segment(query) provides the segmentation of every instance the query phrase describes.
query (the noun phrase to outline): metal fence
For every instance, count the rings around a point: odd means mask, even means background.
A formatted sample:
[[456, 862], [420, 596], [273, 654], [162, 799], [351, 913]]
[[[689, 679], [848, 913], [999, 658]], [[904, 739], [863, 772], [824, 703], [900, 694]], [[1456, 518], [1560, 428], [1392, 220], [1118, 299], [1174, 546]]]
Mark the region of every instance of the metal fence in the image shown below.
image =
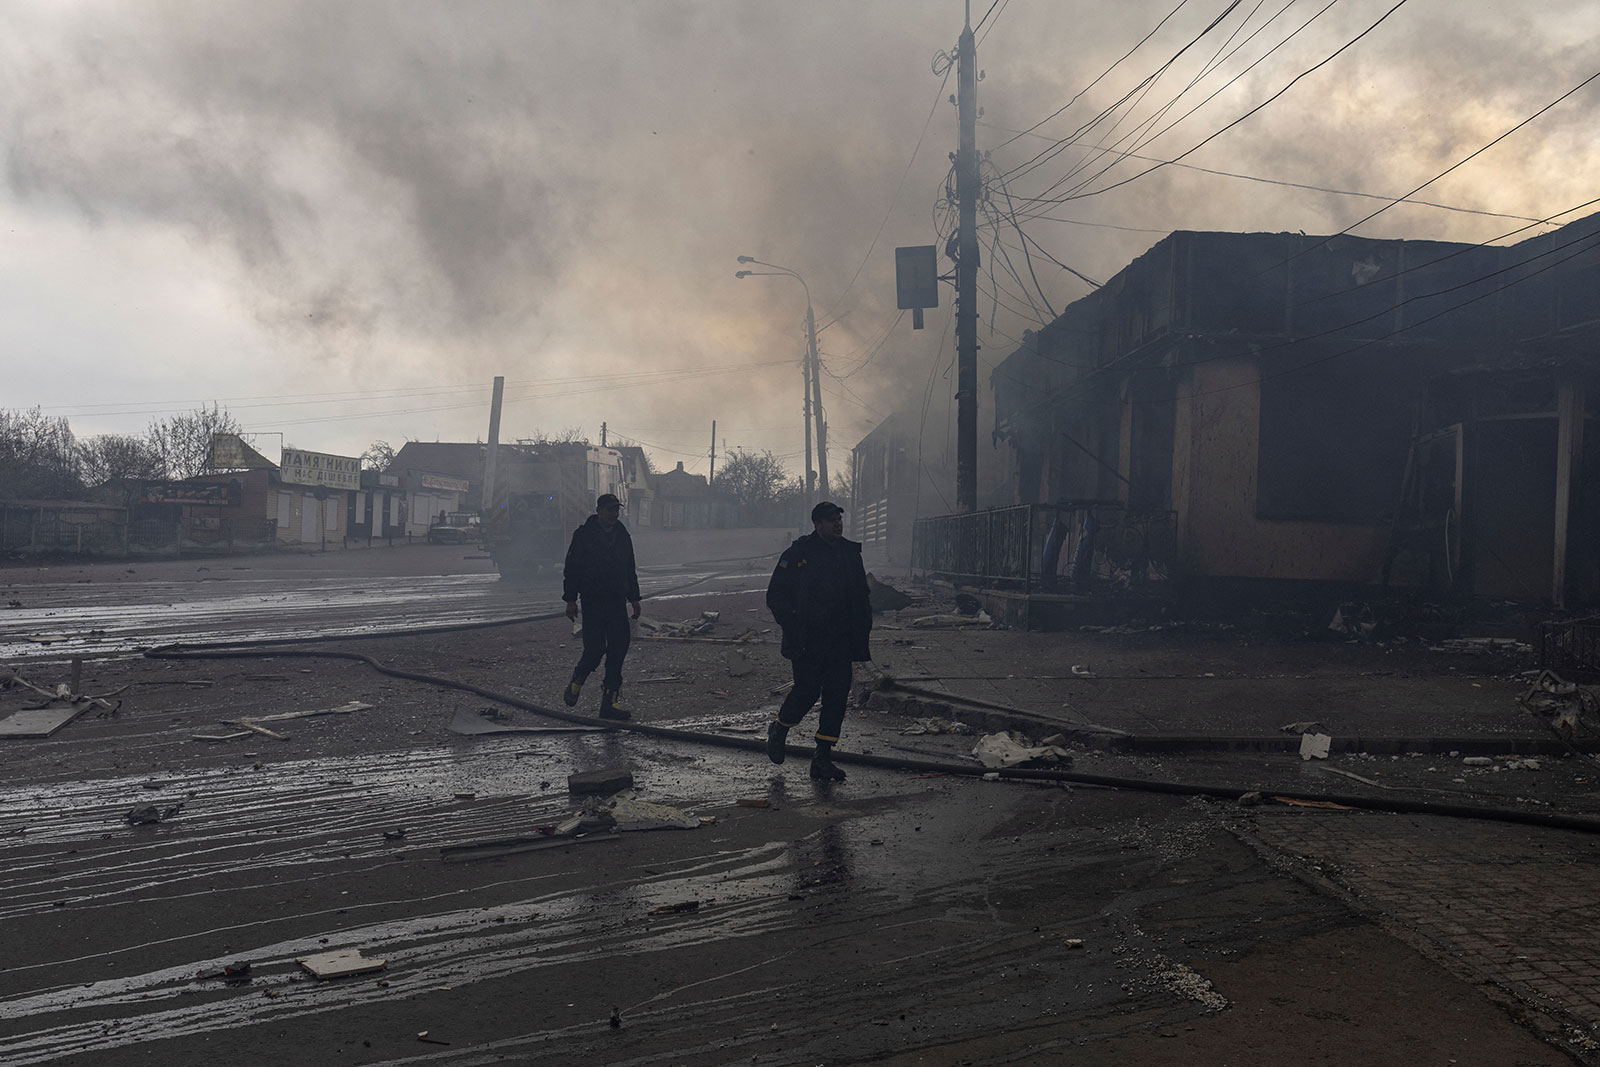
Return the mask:
[[64, 512], [59, 508], [22, 505], [0, 505], [0, 551], [24, 553], [120, 556], [127, 552], [127, 523], [114, 518], [94, 517], [93, 512]]
[[1008, 588], [1031, 592], [1089, 592], [1108, 589], [1144, 587], [1170, 579], [1177, 557], [1175, 511], [1130, 512], [1118, 501], [1070, 501], [1059, 505], [1029, 504], [964, 514], [927, 517], [914, 522], [912, 569], [923, 574], [988, 588]]

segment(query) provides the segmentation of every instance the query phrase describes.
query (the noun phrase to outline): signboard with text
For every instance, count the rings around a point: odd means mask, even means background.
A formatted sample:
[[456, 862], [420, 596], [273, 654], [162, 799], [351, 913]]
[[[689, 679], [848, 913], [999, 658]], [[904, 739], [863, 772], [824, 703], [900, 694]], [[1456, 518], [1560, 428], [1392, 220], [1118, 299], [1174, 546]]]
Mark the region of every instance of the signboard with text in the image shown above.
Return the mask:
[[279, 479], [286, 484], [310, 485], [342, 490], [356, 490], [360, 488], [360, 459], [286, 448], [282, 452]]
[[466, 479], [442, 475], [419, 472], [419, 488], [423, 489], [460, 492], [464, 493], [468, 491], [471, 483]]
[[142, 503], [195, 505], [237, 507], [241, 506], [242, 486], [238, 481], [222, 483], [170, 482], [145, 482], [138, 499]]

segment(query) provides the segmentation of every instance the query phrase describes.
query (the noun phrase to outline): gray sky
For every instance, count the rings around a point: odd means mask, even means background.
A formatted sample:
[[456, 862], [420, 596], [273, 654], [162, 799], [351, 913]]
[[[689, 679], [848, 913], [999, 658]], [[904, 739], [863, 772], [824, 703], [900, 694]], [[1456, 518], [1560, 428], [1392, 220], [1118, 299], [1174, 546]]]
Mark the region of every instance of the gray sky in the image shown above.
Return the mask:
[[[271, 455], [278, 444], [355, 455], [374, 439], [473, 440], [486, 434], [490, 379], [508, 378], [503, 438], [600, 425], [703, 473], [713, 418], [727, 444], [799, 453], [803, 292], [787, 278], [733, 278], [741, 252], [792, 267], [807, 279], [822, 332], [833, 463], [888, 412], [927, 403], [932, 426], [950, 420], [948, 286], [922, 333], [894, 322], [893, 246], [930, 243], [957, 119], [930, 61], [961, 31], [962, 4], [943, 0], [425, 3], [82, 3], [0, 0], [0, 358], [6, 371], [0, 405], [68, 416], [78, 436], [142, 430], [154, 416], [220, 400]], [[1182, 163], [1286, 182], [1393, 196], [1409, 191], [1600, 70], [1600, 7], [1591, 0], [1408, 0], [1362, 40]], [[1228, 0], [1001, 0], [980, 32], [979, 143], [1008, 171], [1137, 87], [1229, 7]], [[1094, 190], [1152, 165], [1093, 153], [1094, 144], [1169, 160], [1243, 114], [1376, 22], [1395, 1], [1325, 0], [1244, 0], [1112, 121], [1030, 173], [1007, 179], [1014, 196]], [[1334, 232], [1382, 206], [1382, 201], [1255, 182], [1171, 166], [1104, 193], [1052, 206], [1023, 228], [1056, 258], [1101, 281], [1172, 229]], [[1593, 127], [1599, 80], [1417, 197], [1454, 207], [1542, 218], [1600, 195], [1600, 153]], [[1357, 229], [1367, 236], [1493, 240], [1523, 222], [1406, 204]], [[984, 360], [1001, 359], [1033, 317], [1018, 283], [1003, 277], [999, 308], [982, 299]], [[1036, 255], [1040, 285], [1057, 311], [1088, 289]], [[1163, 28], [1038, 133], [1001, 144], [1064, 105], [1177, 8]], [[1309, 24], [1200, 109], [1177, 120], [1309, 20]]]

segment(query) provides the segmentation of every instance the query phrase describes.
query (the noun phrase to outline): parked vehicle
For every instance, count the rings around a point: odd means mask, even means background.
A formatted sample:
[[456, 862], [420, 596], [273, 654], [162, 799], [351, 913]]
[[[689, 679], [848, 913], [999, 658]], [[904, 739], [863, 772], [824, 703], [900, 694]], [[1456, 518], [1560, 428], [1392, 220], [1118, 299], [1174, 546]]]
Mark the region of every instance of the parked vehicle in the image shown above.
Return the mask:
[[478, 543], [482, 541], [483, 531], [480, 516], [474, 512], [446, 512], [430, 526], [427, 536], [429, 544], [457, 544]]

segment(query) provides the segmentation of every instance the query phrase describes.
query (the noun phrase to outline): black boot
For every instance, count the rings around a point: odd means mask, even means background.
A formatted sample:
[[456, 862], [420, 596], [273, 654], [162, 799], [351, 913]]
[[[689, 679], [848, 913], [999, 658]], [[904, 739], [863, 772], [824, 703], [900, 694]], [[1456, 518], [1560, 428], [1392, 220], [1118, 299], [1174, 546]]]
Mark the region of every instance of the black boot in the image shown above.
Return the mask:
[[769, 724], [767, 736], [767, 753], [771, 762], [775, 764], [783, 764], [785, 757], [785, 744], [789, 727], [776, 720]]
[[833, 742], [818, 740], [816, 744], [816, 751], [810, 766], [810, 777], [815, 780], [824, 781], [843, 781], [846, 777], [845, 772], [834, 765], [831, 759], [831, 753]]
[[632, 718], [629, 710], [617, 704], [619, 689], [609, 688], [604, 688], [599, 713], [601, 719], [626, 720]]
[[562, 697], [564, 703], [569, 707], [574, 707], [578, 702], [585, 679], [575, 674], [563, 692]]

